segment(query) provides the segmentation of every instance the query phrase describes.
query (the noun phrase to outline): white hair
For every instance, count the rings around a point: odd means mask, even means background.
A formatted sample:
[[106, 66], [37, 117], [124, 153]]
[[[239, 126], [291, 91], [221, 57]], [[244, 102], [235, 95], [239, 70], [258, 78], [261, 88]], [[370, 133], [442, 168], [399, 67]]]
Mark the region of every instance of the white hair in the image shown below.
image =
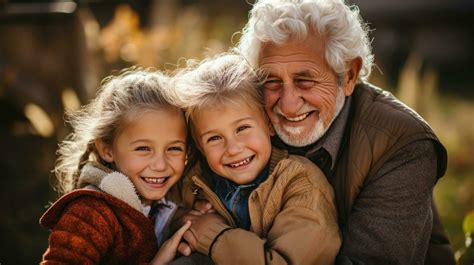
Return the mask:
[[303, 41], [311, 31], [317, 32], [326, 38], [326, 50], [325, 57], [328, 63], [338, 76], [341, 76], [349, 70], [349, 63], [359, 56], [362, 60], [362, 66], [359, 76], [359, 81], [367, 81], [372, 69], [373, 59], [370, 42], [368, 38], [368, 27], [363, 22], [357, 6], [347, 6], [343, 0], [259, 0], [254, 5], [250, 13], [249, 21], [243, 30], [242, 35], [236, 49], [244, 55], [253, 67], [258, 67], [258, 58], [261, 51], [262, 43], [271, 42], [278, 44], [284, 44], [296, 40]]

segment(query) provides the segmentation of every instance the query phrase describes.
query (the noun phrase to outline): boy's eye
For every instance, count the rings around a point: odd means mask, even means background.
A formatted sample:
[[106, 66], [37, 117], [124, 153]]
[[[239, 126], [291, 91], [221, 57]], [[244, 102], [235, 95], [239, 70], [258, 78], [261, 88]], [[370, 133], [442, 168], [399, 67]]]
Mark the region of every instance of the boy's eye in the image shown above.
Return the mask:
[[216, 141], [221, 139], [221, 137], [216, 135], [214, 136], [212, 136], [207, 139], [208, 144], [210, 142]]
[[237, 132], [240, 132], [249, 128], [251, 127], [248, 125], [241, 125], [243, 126], [239, 126], [237, 129]]
[[150, 151], [151, 149], [149, 147], [145, 146], [140, 146], [138, 147], [137, 148], [136, 146], [135, 151]]

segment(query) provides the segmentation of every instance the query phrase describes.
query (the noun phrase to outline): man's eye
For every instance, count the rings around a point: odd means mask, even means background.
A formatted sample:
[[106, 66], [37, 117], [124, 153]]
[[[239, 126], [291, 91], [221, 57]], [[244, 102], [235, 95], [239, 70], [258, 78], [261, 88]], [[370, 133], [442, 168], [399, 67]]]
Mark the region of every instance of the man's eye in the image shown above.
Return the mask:
[[149, 147], [145, 146], [140, 146], [138, 147], [137, 148], [136, 146], [135, 151], [150, 151], [151, 149]]
[[221, 138], [221, 137], [217, 135], [213, 135], [215, 136], [212, 136], [208, 138], [207, 137], [207, 141], [208, 143], [220, 140]]
[[264, 89], [273, 90], [277, 90], [281, 88], [283, 83], [281, 80], [267, 80], [263, 85]]
[[299, 88], [305, 89], [313, 87], [316, 83], [316, 81], [312, 80], [302, 79], [298, 79], [295, 81], [295, 85]]

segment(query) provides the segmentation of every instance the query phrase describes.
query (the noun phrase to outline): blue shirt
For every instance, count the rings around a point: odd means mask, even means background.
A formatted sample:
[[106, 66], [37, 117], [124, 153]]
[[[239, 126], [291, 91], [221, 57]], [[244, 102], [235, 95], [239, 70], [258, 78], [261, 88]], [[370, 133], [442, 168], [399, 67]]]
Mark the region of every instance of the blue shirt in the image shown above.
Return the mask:
[[262, 171], [251, 183], [241, 185], [237, 185], [231, 181], [223, 177], [215, 175], [214, 180], [214, 191], [230, 213], [232, 214], [236, 223], [238, 227], [246, 230], [250, 230], [250, 219], [248, 205], [248, 200], [251, 193], [254, 190], [268, 177], [269, 166], [267, 165]]

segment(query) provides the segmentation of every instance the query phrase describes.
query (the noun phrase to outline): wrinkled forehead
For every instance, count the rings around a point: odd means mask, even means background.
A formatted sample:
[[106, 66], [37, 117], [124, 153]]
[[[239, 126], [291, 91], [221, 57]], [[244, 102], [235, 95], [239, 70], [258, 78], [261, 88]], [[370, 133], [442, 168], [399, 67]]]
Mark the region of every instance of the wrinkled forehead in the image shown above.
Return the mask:
[[278, 62], [286, 60], [309, 60], [313, 58], [320, 58], [324, 59], [325, 57], [326, 39], [320, 35], [316, 33], [312, 33], [307, 36], [304, 40], [286, 42], [288, 43], [278, 44], [270, 41], [262, 43], [259, 54], [258, 61], [259, 66], [267, 62]]

